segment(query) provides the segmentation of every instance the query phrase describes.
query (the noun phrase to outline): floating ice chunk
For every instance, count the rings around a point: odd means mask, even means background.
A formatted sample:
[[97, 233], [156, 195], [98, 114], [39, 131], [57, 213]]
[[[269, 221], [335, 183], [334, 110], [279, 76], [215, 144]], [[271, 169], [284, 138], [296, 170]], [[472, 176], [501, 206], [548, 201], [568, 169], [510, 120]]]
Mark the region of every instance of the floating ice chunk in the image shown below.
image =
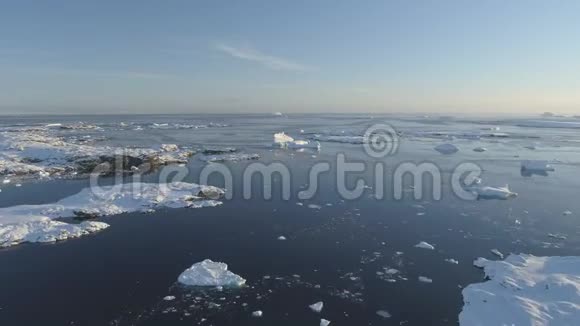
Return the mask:
[[252, 317], [259, 318], [261, 318], [263, 316], [263, 312], [259, 310], [257, 311], [252, 312]]
[[456, 265], [460, 263], [456, 260], [451, 258], [447, 259], [445, 259], [445, 261], [451, 264], [456, 264]]
[[[27, 216], [22, 218], [20, 222], [4, 224], [0, 224], [0, 247], [8, 247], [27, 242], [32, 243], [43, 243], [60, 241], [72, 238], [76, 238], [103, 230], [110, 226], [106, 223], [91, 221], [86, 221], [79, 224], [70, 224], [58, 221], [54, 221], [47, 217], [39, 216]], [[2, 217], [7, 220], [7, 216], [0, 216], [0, 221]]]
[[442, 154], [447, 155], [453, 154], [459, 151], [459, 148], [452, 144], [446, 143], [448, 144], [443, 144], [439, 145], [434, 148], [435, 150]]
[[309, 306], [309, 308], [313, 311], [317, 313], [320, 313], [322, 311], [324, 304], [323, 302], [318, 302]]
[[498, 187], [484, 186], [479, 185], [479, 186], [472, 187], [472, 192], [480, 198], [487, 199], [501, 199], [503, 200], [519, 196], [518, 194], [513, 192], [509, 189], [509, 184], [502, 187]]
[[246, 280], [228, 270], [227, 264], [219, 262], [214, 262], [208, 259], [201, 262], [196, 263], [182, 273], [178, 278], [178, 282], [185, 285], [194, 286], [211, 286], [236, 287], [240, 287], [245, 284]]
[[294, 140], [295, 139], [287, 135], [283, 132], [278, 133], [274, 134], [274, 143], [282, 144], [284, 143], [293, 142]]
[[573, 214], [573, 212], [569, 210], [567, 210], [563, 212], [564, 217], [565, 216], [569, 216]]
[[421, 242], [415, 245], [415, 247], [424, 249], [433, 250], [435, 249], [435, 247], [427, 242], [421, 241]]
[[331, 322], [330, 321], [325, 319], [321, 319], [320, 322], [320, 326], [326, 326], [330, 325]]
[[418, 278], [419, 282], [428, 283], [432, 283], [433, 281], [433, 280], [427, 277], [423, 276], [419, 276]]
[[274, 144], [277, 146], [287, 148], [296, 149], [300, 149], [309, 148], [319, 150], [320, 148], [320, 143], [316, 141], [299, 140], [295, 140], [295, 139], [287, 135], [283, 132], [274, 134]]
[[284, 236], [280, 236], [276, 239], [282, 241], [284, 241], [288, 239]]
[[384, 310], [379, 310], [375, 312], [377, 313], [376, 314], [381, 317], [385, 319], [391, 318], [392, 316], [388, 311]]
[[487, 150], [487, 148], [483, 147], [477, 147], [473, 149], [473, 151], [478, 152], [486, 152]]
[[493, 249], [492, 248], [491, 253], [495, 255], [501, 259], [505, 258], [504, 257], [504, 255], [497, 249]]
[[311, 209], [321, 209], [322, 207], [320, 205], [314, 204], [309, 204], [307, 207]]
[[580, 257], [537, 257], [530, 255], [511, 255], [502, 261], [481, 260], [480, 265], [489, 281], [469, 285], [462, 291], [464, 305], [459, 317], [459, 322], [461, 326], [482, 325], [577, 325], [580, 318]]
[[522, 161], [521, 168], [526, 171], [531, 171], [544, 172], [555, 171], [555, 168], [551, 165], [550, 165], [548, 161], [538, 160], [524, 160], [526, 161]]
[[174, 296], [167, 296], [162, 299], [165, 301], [172, 301], [176, 299], [176, 297]]
[[9, 179], [4, 179], [2, 183], [4, 184], [8, 184], [12, 181]]

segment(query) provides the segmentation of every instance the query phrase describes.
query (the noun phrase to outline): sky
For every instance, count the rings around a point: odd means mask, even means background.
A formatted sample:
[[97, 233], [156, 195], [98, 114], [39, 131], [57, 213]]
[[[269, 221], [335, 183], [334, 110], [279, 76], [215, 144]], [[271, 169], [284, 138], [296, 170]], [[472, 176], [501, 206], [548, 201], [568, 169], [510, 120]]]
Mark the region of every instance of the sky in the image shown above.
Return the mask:
[[164, 1], [56, 0], [50, 1], [0, 0], [0, 114], [29, 113], [242, 113], [281, 112], [290, 113], [319, 112], [451, 113], [532, 114], [548, 111], [580, 115], [580, 1], [544, 0], [428, 0], [303, 1], [299, 0], [229, 1]]

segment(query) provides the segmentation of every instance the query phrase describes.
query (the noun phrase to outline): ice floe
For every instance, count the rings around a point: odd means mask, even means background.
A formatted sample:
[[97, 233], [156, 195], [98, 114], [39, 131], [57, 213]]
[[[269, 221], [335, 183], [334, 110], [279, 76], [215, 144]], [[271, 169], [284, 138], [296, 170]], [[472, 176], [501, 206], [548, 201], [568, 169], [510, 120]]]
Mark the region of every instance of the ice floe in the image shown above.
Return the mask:
[[392, 317], [390, 313], [388, 311], [384, 310], [380, 310], [376, 311], [376, 314], [381, 317], [385, 319], [391, 318]]
[[458, 152], [459, 150], [460, 149], [456, 146], [452, 144], [446, 143], [448, 144], [442, 144], [435, 147], [434, 149], [440, 153], [446, 155], [450, 155]]
[[577, 325], [580, 318], [580, 257], [538, 257], [530, 255], [515, 255], [511, 254], [503, 261], [491, 261], [479, 258], [474, 264], [484, 269], [485, 275], [488, 281], [467, 286], [462, 292], [464, 305], [459, 317], [459, 322], [461, 326], [484, 325], [535, 325], [539, 326], [556, 325]]
[[415, 245], [415, 247], [423, 249], [434, 250], [435, 248], [434, 246], [426, 242], [422, 241]]
[[504, 257], [504, 255], [497, 249], [493, 249], [492, 248], [491, 253], [495, 255], [501, 259], [505, 258]]
[[460, 263], [456, 260], [451, 258], [447, 259], [445, 259], [445, 261], [451, 264], [455, 264], [456, 265]]
[[263, 312], [259, 310], [257, 311], [252, 312], [252, 317], [259, 318], [261, 318], [263, 316]]
[[207, 259], [201, 262], [196, 263], [182, 273], [178, 278], [179, 283], [190, 286], [201, 286], [205, 287], [210, 286], [219, 287], [217, 286], [226, 287], [240, 287], [246, 284], [246, 280], [228, 270], [228, 265], [221, 262], [214, 262], [211, 260]]
[[427, 277], [423, 276], [419, 276], [418, 278], [419, 282], [426, 283], [432, 283], [433, 281], [433, 280]]
[[320, 322], [320, 326], [326, 326], [330, 325], [331, 322], [330, 321], [325, 319], [321, 319]]
[[320, 143], [317, 141], [300, 140], [296, 140], [283, 132], [274, 134], [274, 145], [278, 147], [294, 149], [311, 149], [320, 150]]
[[322, 310], [324, 306], [324, 303], [322, 302], [317, 302], [313, 304], [308, 307], [313, 311], [317, 313], [320, 313]]
[[[23, 243], [44, 243], [60, 241], [73, 238], [77, 238], [85, 235], [103, 230], [109, 227], [107, 223], [92, 221], [87, 221], [77, 224], [71, 224], [59, 221], [54, 221], [47, 217], [36, 216], [34, 217], [25, 217], [20, 222], [4, 224], [0, 223], [0, 248], [13, 246]], [[5, 217], [0, 212], [0, 222]]]
[[98, 166], [101, 173], [131, 173], [131, 167], [147, 164], [150, 169], [161, 165], [186, 162], [193, 152], [188, 150], [182, 150], [173, 144], [160, 145], [153, 148], [136, 148], [88, 145], [84, 142], [79, 143], [53, 133], [50, 129], [23, 128], [16, 130], [4, 131], [0, 133], [0, 175], [15, 175], [20, 177], [35, 176], [61, 176], [82, 175], [94, 172]]
[[485, 186], [481, 184], [481, 179], [476, 179], [473, 186], [467, 188], [479, 199], [499, 199], [504, 200], [516, 197], [519, 195], [516, 193], [511, 191], [508, 184], [502, 187]]
[[31, 205], [23, 205], [0, 208], [0, 246], [7, 246], [25, 242], [45, 242], [77, 237], [98, 231], [108, 227], [106, 223], [94, 222], [89, 222], [77, 224], [68, 224], [50, 219], [73, 217], [82, 220], [100, 216], [113, 215], [135, 211], [146, 212], [159, 208], [200, 207], [212, 207], [222, 204], [219, 200], [225, 193], [223, 189], [211, 186], [205, 186], [189, 183], [176, 182], [164, 184], [133, 183], [102, 187], [93, 189], [87, 188], [76, 194], [65, 198], [53, 204]]
[[478, 152], [486, 152], [487, 150], [487, 148], [483, 147], [477, 147], [473, 149], [473, 151]]

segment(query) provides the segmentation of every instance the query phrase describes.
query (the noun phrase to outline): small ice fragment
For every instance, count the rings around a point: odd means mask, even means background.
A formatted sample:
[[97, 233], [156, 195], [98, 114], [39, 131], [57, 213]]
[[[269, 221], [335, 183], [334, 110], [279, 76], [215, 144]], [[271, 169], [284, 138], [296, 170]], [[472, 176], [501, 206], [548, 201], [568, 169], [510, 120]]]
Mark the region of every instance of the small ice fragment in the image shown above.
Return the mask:
[[447, 155], [453, 154], [459, 151], [459, 148], [452, 144], [446, 143], [448, 144], [443, 144], [439, 145], [434, 148], [435, 150], [442, 154]]
[[320, 326], [328, 326], [331, 322], [325, 319], [321, 319], [320, 324]]
[[252, 317], [259, 318], [263, 316], [263, 312], [259, 310], [257, 311], [252, 312]]
[[504, 255], [497, 249], [493, 249], [492, 248], [491, 253], [497, 256], [501, 259], [505, 258], [504, 257]]
[[324, 305], [323, 302], [318, 302], [309, 306], [309, 308], [313, 311], [317, 313], [320, 313], [322, 310]]
[[473, 149], [473, 151], [478, 152], [486, 152], [487, 150], [487, 148], [483, 147], [477, 147]]
[[517, 193], [513, 192], [509, 189], [509, 185], [506, 185], [502, 187], [478, 186], [474, 188], [473, 187], [473, 191], [478, 197], [486, 199], [500, 199], [505, 200], [511, 198], [519, 196]]
[[20, 187], [23, 185], [19, 183], [14, 185], [16, 186], [14, 187]]
[[420, 275], [418, 279], [420, 282], [427, 283], [432, 283], [433, 281], [433, 280], [427, 277], [421, 276]]
[[565, 216], [569, 216], [573, 214], [573, 212], [569, 210], [567, 210], [563, 212], [564, 217]]
[[167, 296], [162, 299], [165, 301], [172, 301], [176, 299], [176, 297], [174, 296]]
[[284, 236], [280, 236], [276, 239], [282, 241], [284, 241], [288, 239]]
[[447, 262], [453, 264], [458, 264], [460, 263], [456, 260], [451, 258], [447, 259], [444, 260]]
[[415, 246], [415, 247], [424, 249], [433, 250], [435, 249], [435, 247], [427, 242], [422, 241], [416, 245]]
[[315, 209], [320, 209], [323, 208], [319, 205], [314, 204], [310, 204], [309, 203], [308, 208]]
[[376, 314], [381, 317], [387, 319], [392, 317], [390, 313], [387, 311], [383, 310], [379, 310], [375, 312], [377, 313]]
[[9, 179], [4, 179], [3, 182], [3, 184], [8, 184], [12, 181]]

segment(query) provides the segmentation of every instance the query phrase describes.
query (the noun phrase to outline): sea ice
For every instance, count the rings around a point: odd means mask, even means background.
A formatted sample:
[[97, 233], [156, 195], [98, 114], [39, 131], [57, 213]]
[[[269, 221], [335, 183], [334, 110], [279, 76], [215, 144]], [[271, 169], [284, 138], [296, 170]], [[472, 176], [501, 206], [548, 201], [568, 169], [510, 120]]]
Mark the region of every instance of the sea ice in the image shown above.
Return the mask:
[[504, 257], [504, 255], [497, 249], [493, 249], [492, 248], [491, 253], [495, 255], [501, 259], [505, 258]]
[[460, 263], [456, 260], [451, 258], [447, 259], [444, 260], [447, 262], [453, 264], [458, 264]]
[[487, 150], [487, 148], [483, 147], [477, 147], [473, 149], [473, 151], [478, 152], [486, 152]]
[[190, 286], [204, 286], [240, 287], [245, 284], [246, 280], [228, 270], [227, 264], [206, 259], [202, 262], [196, 263], [182, 273], [178, 278], [179, 283]]
[[284, 148], [298, 149], [309, 148], [319, 150], [320, 148], [320, 143], [317, 141], [300, 140], [296, 140], [293, 138], [287, 135], [283, 132], [274, 134], [274, 145]]
[[381, 317], [385, 319], [391, 318], [392, 317], [390, 313], [388, 311], [384, 310], [380, 310], [376, 311], [376, 314]]
[[284, 241], [288, 239], [284, 236], [280, 236], [276, 239], [282, 241]]
[[[110, 226], [105, 223], [93, 221], [87, 221], [77, 224], [69, 224], [64, 222], [51, 220], [50, 218], [39, 216], [34, 217], [30, 216], [22, 217], [20, 222], [16, 223], [0, 224], [0, 248], [4, 247], [8, 247], [27, 242], [32, 243], [41, 243], [61, 241], [72, 238], [76, 238], [103, 230]], [[0, 221], [5, 218], [0, 212]]]
[[321, 319], [320, 322], [320, 326], [326, 326], [330, 325], [331, 322], [330, 321], [325, 319]]
[[31, 205], [23, 205], [0, 208], [0, 246], [6, 246], [26, 242], [43, 242], [67, 239], [98, 231], [108, 227], [106, 223], [92, 222], [73, 224], [50, 220], [57, 218], [75, 217], [81, 219], [139, 211], [145, 212], [153, 209], [165, 207], [173, 208], [186, 207], [212, 207], [222, 204], [217, 200], [224, 196], [224, 190], [213, 186], [205, 186], [189, 183], [176, 182], [165, 184], [132, 183], [115, 186], [107, 186], [96, 189], [86, 188], [74, 195], [65, 198], [53, 204]]
[[324, 305], [323, 302], [318, 302], [309, 306], [309, 308], [313, 311], [317, 313], [320, 313], [322, 310]]
[[519, 196], [518, 194], [513, 192], [509, 189], [509, 184], [502, 187], [495, 187], [478, 185], [471, 188], [472, 192], [480, 198], [485, 199], [501, 199], [503, 200]]
[[424, 249], [433, 250], [435, 249], [435, 247], [427, 242], [421, 241], [421, 242], [415, 245], [415, 247]]
[[470, 285], [463, 290], [464, 306], [459, 316], [459, 322], [461, 326], [496, 325], [534, 325], [538, 326], [559, 325], [577, 325], [580, 318], [580, 257], [538, 257], [530, 255], [515, 255], [511, 254], [503, 261], [489, 261], [484, 259], [476, 261], [478, 267], [483, 268], [488, 281]]
[[263, 316], [263, 312], [259, 310], [257, 311], [252, 312], [252, 317], [259, 318]]
[[230, 161], [235, 162], [247, 160], [256, 160], [260, 158], [260, 154], [255, 154], [233, 153], [228, 153], [226, 154], [210, 155], [206, 155], [200, 156], [200, 160], [207, 162], [221, 162]]
[[418, 279], [420, 282], [427, 283], [432, 283], [433, 281], [433, 280], [427, 277], [423, 276], [419, 276]]

